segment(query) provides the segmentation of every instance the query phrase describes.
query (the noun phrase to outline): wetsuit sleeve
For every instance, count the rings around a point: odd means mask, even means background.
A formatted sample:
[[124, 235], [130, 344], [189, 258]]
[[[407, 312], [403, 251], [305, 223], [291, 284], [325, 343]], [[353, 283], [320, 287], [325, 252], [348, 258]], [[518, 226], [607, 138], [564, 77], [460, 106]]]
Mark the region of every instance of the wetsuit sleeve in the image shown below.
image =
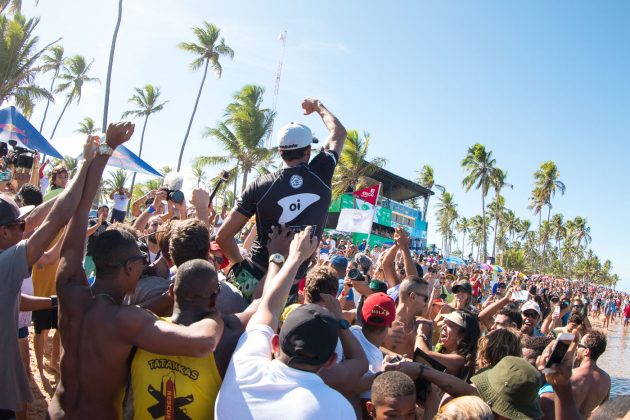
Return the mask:
[[336, 152], [331, 150], [323, 150], [310, 162], [309, 166], [312, 172], [316, 174], [326, 185], [331, 185], [332, 181], [333, 174], [338, 160], [338, 156]]
[[244, 191], [241, 196], [238, 200], [236, 204], [236, 208], [238, 212], [249, 218], [255, 213], [256, 207], [256, 203], [255, 194], [257, 182], [254, 181], [249, 184]]

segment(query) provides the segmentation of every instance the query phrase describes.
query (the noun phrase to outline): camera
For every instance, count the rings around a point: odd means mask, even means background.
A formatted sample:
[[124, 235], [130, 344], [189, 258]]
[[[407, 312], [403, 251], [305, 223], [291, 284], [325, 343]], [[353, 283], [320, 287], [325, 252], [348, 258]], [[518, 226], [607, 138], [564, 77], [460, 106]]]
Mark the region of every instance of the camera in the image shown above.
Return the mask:
[[227, 182], [229, 179], [230, 175], [228, 171], [222, 170], [219, 176], [222, 181]]
[[164, 180], [164, 190], [166, 190], [167, 196], [167, 200], [171, 201], [177, 204], [181, 204], [185, 198], [183, 192], [180, 191], [183, 185], [183, 177], [178, 172], [172, 172], [167, 174]]
[[356, 281], [363, 281], [364, 279], [364, 277], [358, 269], [350, 269], [348, 272], [348, 276], [351, 280]]
[[[17, 146], [17, 141], [13, 140], [9, 140], [8, 144], [3, 142], [0, 143], [0, 157], [4, 158], [5, 166], [12, 165], [16, 168], [31, 169], [33, 165], [35, 152], [32, 151], [26, 148]], [[11, 147], [12, 151], [9, 151], [9, 144]]]

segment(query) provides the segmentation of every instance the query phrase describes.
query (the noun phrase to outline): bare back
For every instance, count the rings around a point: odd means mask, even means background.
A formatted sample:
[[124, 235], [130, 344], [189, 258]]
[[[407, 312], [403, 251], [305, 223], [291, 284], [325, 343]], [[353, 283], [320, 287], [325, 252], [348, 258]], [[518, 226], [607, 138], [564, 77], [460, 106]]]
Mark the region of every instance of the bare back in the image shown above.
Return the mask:
[[[59, 329], [64, 352], [61, 359], [61, 379], [49, 409], [50, 418], [109, 419], [120, 417], [122, 408], [121, 404], [128, 373], [131, 345], [123, 340], [120, 336], [117, 319], [122, 308], [106, 296], [93, 297], [87, 286], [74, 285], [66, 287], [66, 296], [72, 303], [68, 305], [60, 304]], [[124, 310], [133, 310], [134, 307], [125, 307]], [[67, 382], [63, 378], [71, 378]]]
[[583, 366], [573, 369], [571, 379], [572, 389], [580, 412], [584, 418], [588, 418], [594, 409], [606, 401], [609, 397], [611, 386], [611, 380], [609, 375], [595, 364], [590, 367]]

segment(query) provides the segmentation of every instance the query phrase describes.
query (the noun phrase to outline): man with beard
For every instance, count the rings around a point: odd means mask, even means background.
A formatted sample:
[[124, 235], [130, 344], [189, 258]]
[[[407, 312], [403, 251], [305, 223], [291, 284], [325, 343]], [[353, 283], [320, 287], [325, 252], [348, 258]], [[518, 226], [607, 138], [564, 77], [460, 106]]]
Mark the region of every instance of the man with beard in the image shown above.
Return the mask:
[[158, 215], [157, 216], [153, 216], [149, 219], [147, 227], [144, 232], [146, 236], [146, 242], [148, 249], [149, 253], [149, 262], [153, 263], [159, 258], [160, 254], [160, 249], [158, 244], [157, 239], [155, 234], [160, 227], [163, 223], [162, 217]]
[[583, 337], [579, 342], [576, 356], [576, 364], [579, 366], [572, 370], [571, 380], [571, 384], [576, 404], [579, 408], [581, 414], [584, 418], [588, 418], [595, 409], [606, 401], [610, 397], [611, 381], [610, 376], [596, 364], [597, 359], [603, 354], [606, 349], [607, 341], [606, 335], [602, 332], [597, 330], [592, 330]]

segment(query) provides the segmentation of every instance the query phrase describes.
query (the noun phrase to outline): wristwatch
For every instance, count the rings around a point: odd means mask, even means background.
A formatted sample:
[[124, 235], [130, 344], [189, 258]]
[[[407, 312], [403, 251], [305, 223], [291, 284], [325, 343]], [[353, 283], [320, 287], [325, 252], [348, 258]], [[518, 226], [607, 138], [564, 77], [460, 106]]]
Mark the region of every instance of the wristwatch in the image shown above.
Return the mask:
[[51, 306], [53, 307], [57, 307], [58, 305], [58, 297], [55, 295], [53, 295], [49, 297], [51, 301]]
[[113, 150], [107, 143], [103, 143], [99, 145], [97, 149], [97, 154], [100, 155], [106, 155], [110, 156], [113, 154]]
[[280, 265], [284, 263], [285, 261], [285, 257], [282, 255], [278, 253], [277, 253], [270, 255], [269, 261], [270, 263], [274, 263]]
[[346, 330], [348, 330], [350, 327], [350, 323], [345, 319], [341, 319], [338, 321], [339, 327], [339, 329]]

